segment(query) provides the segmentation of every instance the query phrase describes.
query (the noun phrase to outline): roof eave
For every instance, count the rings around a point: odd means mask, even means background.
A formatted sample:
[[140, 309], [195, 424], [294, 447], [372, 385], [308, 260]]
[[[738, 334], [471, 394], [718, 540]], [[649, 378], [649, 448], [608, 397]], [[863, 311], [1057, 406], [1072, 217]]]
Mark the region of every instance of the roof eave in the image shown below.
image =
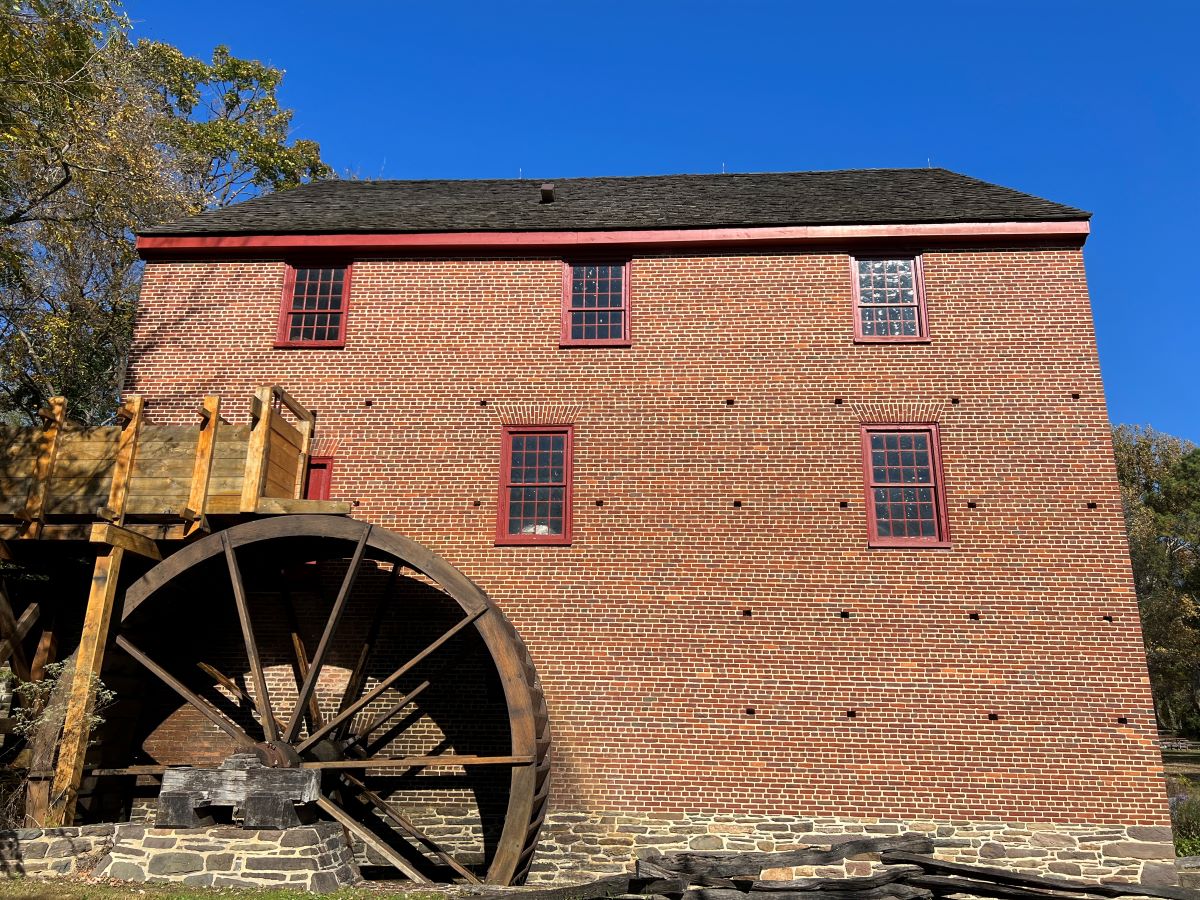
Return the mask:
[[657, 249], [711, 247], [769, 246], [796, 244], [845, 244], [908, 242], [993, 242], [1059, 239], [1082, 245], [1091, 229], [1087, 218], [1073, 220], [894, 224], [817, 225], [723, 228], [587, 231], [477, 231], [467, 232], [276, 234], [147, 234], [138, 236], [137, 249], [144, 259], [180, 256], [234, 256], [334, 252], [343, 254], [466, 251], [478, 252], [511, 251], [552, 252], [600, 248], [652, 250]]

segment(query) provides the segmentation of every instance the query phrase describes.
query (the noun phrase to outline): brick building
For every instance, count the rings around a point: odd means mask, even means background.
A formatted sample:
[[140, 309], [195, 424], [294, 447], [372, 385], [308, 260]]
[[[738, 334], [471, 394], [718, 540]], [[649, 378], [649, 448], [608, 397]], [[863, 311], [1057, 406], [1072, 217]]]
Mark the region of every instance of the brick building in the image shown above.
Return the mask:
[[620, 869], [640, 849], [779, 847], [817, 833], [932, 831], [948, 855], [1086, 876], [1169, 878], [1169, 821], [1083, 264], [1088, 213], [939, 169], [525, 181], [327, 182], [248, 202], [143, 233], [138, 246], [147, 262], [128, 388], [144, 394], [157, 421], [185, 421], [199, 392], [246, 393], [259, 384], [280, 383], [318, 414], [321, 447], [309, 490], [354, 502], [356, 515], [415, 539], [459, 567], [496, 600], [533, 651], [556, 735], [553, 793], [536, 874]]

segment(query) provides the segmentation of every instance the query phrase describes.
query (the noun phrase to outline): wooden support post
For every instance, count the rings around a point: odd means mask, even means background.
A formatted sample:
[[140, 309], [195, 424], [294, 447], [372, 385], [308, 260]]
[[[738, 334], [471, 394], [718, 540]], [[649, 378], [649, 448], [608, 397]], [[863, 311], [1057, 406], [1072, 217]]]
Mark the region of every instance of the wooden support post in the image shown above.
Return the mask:
[[31, 676], [31, 669], [23, 648], [22, 641], [24, 634], [20, 631], [17, 620], [9, 600], [5, 585], [0, 581], [0, 635], [5, 641], [5, 646], [11, 656], [12, 669], [20, 681], [29, 681]]
[[216, 395], [209, 395], [204, 398], [202, 406], [199, 411], [202, 420], [197, 440], [197, 445], [188, 502], [185, 513], [192, 517], [186, 532], [189, 536], [204, 528], [205, 521], [204, 517], [218, 429], [220, 421], [220, 397]]
[[66, 401], [64, 397], [55, 397], [50, 399], [48, 407], [39, 412], [45, 423], [38, 439], [38, 454], [35, 459], [31, 485], [23, 516], [27, 523], [26, 536], [32, 538], [40, 537], [48, 495], [49, 482], [57, 455], [59, 439], [66, 420]]
[[[54, 778], [45, 819], [45, 827], [60, 827], [73, 821], [77, 796], [90, 736], [89, 722], [94, 706], [96, 683], [101, 673], [121, 566], [126, 549], [117, 543], [102, 547], [96, 559], [85, 616], [72, 674]], [[107, 508], [113, 512], [112, 525], [123, 526], [129, 483], [135, 459], [144, 410], [143, 398], [136, 396], [127, 399], [118, 410], [118, 418], [122, 425]]]
[[252, 416], [255, 420], [248, 444], [240, 508], [242, 512], [255, 512], [262, 494], [268, 471], [268, 456], [270, 448], [271, 419], [274, 413], [273, 402], [273, 390], [270, 386], [257, 389], [252, 405]]
[[96, 560], [82, 632], [74, 666], [53, 784], [44, 823], [44, 827], [61, 827], [73, 821], [78, 790], [90, 735], [89, 720], [93, 711], [95, 686], [101, 670], [121, 565], [126, 550], [118, 546], [101, 553]]

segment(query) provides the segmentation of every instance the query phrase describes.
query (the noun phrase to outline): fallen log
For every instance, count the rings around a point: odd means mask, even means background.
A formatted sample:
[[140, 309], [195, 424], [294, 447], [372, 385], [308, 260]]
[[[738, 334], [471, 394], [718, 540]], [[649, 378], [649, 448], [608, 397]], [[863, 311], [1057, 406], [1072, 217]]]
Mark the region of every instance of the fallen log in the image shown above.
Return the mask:
[[683, 894], [682, 900], [929, 900], [934, 896], [930, 890], [898, 882], [877, 887], [854, 890], [825, 889], [800, 891], [754, 891], [747, 893], [737, 890], [718, 888], [705, 888], [690, 890]]
[[934, 846], [930, 839], [917, 835], [902, 835], [893, 837], [845, 841], [828, 849], [818, 849], [813, 845], [797, 850], [768, 852], [680, 852], [657, 858], [652, 862], [657, 869], [671, 875], [712, 875], [720, 877], [751, 876], [757, 878], [763, 869], [827, 865], [839, 863], [848, 858], [862, 854], [889, 851], [909, 851], [906, 855], [933, 852]]
[[973, 881], [988, 882], [1036, 890], [1064, 892], [1074, 894], [1089, 894], [1106, 897], [1123, 897], [1136, 896], [1158, 898], [1162, 900], [1200, 900], [1200, 892], [1183, 888], [1157, 887], [1132, 883], [1105, 882], [1101, 883], [1088, 883], [1050, 877], [1025, 875], [1003, 869], [949, 862], [897, 849], [887, 849], [880, 855], [884, 863], [891, 864], [909, 864], [918, 866], [927, 872], [956, 876]]
[[973, 897], [990, 898], [997, 900], [1066, 900], [1066, 896], [1075, 896], [1051, 891], [996, 884], [984, 881], [953, 876], [921, 875], [909, 877], [908, 883], [927, 888], [938, 898], [954, 895], [969, 895]]
[[921, 875], [923, 871], [918, 865], [895, 865], [870, 876], [837, 878], [804, 878], [788, 881], [769, 881], [757, 880], [750, 882], [739, 880], [733, 880], [733, 886], [748, 893], [755, 892], [801, 892], [831, 890], [846, 891], [860, 891], [908, 880], [912, 876]]

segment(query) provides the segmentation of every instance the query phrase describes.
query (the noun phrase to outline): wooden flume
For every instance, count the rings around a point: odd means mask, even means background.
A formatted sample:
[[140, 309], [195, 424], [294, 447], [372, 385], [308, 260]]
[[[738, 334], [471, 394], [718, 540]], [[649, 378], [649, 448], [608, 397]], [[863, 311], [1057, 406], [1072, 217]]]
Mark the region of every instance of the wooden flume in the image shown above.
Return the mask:
[[[436, 554], [405, 538], [348, 518], [349, 504], [301, 499], [316, 418], [279, 387], [265, 387], [254, 393], [251, 426], [234, 426], [221, 417], [222, 398], [204, 397], [194, 429], [149, 424], [140, 397], [123, 403], [115, 426], [87, 428], [69, 422], [63, 401], [51, 403], [41, 429], [0, 429], [0, 553], [19, 562], [55, 547], [90, 552], [95, 562], [89, 597], [80, 599], [82, 625], [77, 647], [63, 657], [71, 663], [66, 719], [43, 754], [44, 769], [32, 773], [27, 805], [31, 825], [54, 826], [73, 822], [82, 775], [113, 779], [159, 777], [168, 766], [138, 761], [86, 769], [92, 697], [106, 651], [123, 655], [245, 751], [253, 751], [264, 765], [320, 771], [322, 790], [316, 805], [389, 864], [416, 881], [427, 881], [438, 868], [461, 880], [506, 884], [522, 881], [528, 871], [548, 793], [550, 731], [545, 705], [529, 655], [512, 627], [483, 591]], [[424, 752], [398, 753], [387, 748], [414, 721], [431, 681], [454, 676], [454, 666], [435, 667], [471, 631], [481, 640], [502, 690], [498, 709], [510, 732], [504, 752], [462, 753], [441, 745]], [[504, 815], [496, 836], [462, 862], [410, 820], [375, 780], [431, 770], [466, 772], [481, 768], [508, 773]], [[201, 658], [181, 667], [168, 637], [139, 626], [181, 586], [199, 582], [204, 571], [204, 607], [229, 611], [237, 625], [229, 632], [245, 653], [245, 669], [228, 670], [229, 659]], [[399, 613], [396, 583], [412, 575], [456, 604], [461, 614], [407, 659], [384, 665], [377, 639], [383, 624]], [[0, 582], [0, 655], [26, 680], [47, 663], [54, 647], [53, 625], [36, 599], [15, 610]], [[295, 685], [285, 692], [268, 676], [263, 651], [262, 572], [279, 573], [273, 593], [283, 604]], [[322, 566], [343, 568], [340, 587], [324, 609], [316, 645], [307, 647], [293, 601], [295, 572], [311, 577]], [[323, 716], [317, 691], [335, 650], [354, 661], [333, 713]], [[348, 607], [375, 602], [366, 634], [349, 648], [342, 625]], [[378, 599], [355, 593], [366, 566], [386, 573], [387, 587]], [[422, 615], [408, 603], [404, 616]], [[231, 701], [246, 713], [230, 715]]]

